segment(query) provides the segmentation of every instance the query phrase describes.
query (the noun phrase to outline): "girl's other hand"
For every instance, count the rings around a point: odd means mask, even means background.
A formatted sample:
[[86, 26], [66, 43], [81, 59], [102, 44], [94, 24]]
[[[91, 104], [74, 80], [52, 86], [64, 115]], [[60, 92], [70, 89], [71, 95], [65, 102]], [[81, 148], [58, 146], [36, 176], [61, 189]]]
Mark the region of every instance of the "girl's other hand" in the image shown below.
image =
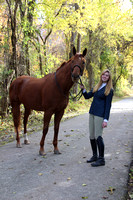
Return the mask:
[[107, 122], [104, 121], [102, 124], [102, 128], [108, 127], [107, 126]]

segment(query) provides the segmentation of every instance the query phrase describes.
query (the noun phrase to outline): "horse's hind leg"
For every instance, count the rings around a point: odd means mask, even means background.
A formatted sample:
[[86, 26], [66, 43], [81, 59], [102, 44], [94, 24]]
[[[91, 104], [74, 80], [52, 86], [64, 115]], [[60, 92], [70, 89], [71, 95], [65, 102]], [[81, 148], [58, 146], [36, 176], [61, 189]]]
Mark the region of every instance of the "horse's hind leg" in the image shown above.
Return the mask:
[[24, 120], [23, 119], [24, 127], [24, 144], [30, 144], [30, 143], [27, 136], [27, 126], [28, 118], [31, 112], [31, 110], [25, 107]]
[[12, 111], [14, 124], [16, 135], [16, 141], [17, 139], [16, 147], [20, 148], [21, 147], [20, 140], [19, 132], [20, 128], [20, 104], [16, 102], [14, 103], [13, 103], [12, 107]]
[[54, 140], [53, 138], [54, 152], [56, 154], [60, 154], [60, 152], [58, 148], [58, 135], [60, 122], [62, 117], [64, 113], [64, 110], [60, 110], [62, 111], [55, 113], [54, 122]]

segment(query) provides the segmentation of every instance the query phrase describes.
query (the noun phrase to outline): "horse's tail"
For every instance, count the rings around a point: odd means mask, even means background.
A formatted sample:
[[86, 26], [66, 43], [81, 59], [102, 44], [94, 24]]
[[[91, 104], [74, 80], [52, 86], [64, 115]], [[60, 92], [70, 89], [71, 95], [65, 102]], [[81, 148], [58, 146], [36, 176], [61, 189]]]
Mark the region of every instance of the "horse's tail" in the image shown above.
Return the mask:
[[21, 84], [22, 86], [23, 80], [18, 78], [12, 82], [9, 89], [9, 97], [11, 105], [14, 103], [12, 102], [19, 102], [19, 95], [21, 88]]
[[22, 80], [18, 78], [12, 82], [9, 89], [9, 95], [10, 103], [12, 107], [12, 111], [14, 124], [15, 128], [15, 132], [18, 133], [20, 128], [20, 105], [21, 103], [19, 99], [19, 94], [21, 90], [21, 87], [23, 80]]
[[12, 107], [12, 111], [13, 119], [15, 130], [16, 133], [20, 131], [20, 119], [21, 115], [20, 110], [20, 104], [14, 103], [14, 105]]

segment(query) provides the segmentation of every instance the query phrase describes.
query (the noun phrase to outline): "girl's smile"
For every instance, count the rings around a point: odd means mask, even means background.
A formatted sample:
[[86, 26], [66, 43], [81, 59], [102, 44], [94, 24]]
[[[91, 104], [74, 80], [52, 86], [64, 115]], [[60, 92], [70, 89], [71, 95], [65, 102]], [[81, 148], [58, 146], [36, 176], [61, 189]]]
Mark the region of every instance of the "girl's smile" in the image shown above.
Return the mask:
[[106, 72], [102, 75], [102, 82], [106, 83], [109, 79], [109, 74], [110, 73]]

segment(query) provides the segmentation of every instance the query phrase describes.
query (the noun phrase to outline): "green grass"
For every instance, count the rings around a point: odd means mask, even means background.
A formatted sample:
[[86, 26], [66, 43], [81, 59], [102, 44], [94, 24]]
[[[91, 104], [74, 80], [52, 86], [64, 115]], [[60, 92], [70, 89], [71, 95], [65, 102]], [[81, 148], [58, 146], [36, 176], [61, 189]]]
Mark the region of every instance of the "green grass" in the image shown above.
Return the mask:
[[[11, 109], [9, 112], [10, 114], [3, 119], [0, 118], [0, 147], [8, 142], [14, 141], [16, 136], [14, 131], [14, 127], [11, 113]], [[82, 114], [86, 112], [88, 112], [90, 103], [89, 102], [91, 101], [85, 101], [82, 96], [82, 98], [78, 101], [72, 102], [70, 101], [67, 108], [66, 109], [62, 119], [62, 121], [76, 116]], [[31, 115], [29, 117], [27, 126], [28, 132], [29, 135], [35, 131], [38, 131], [43, 129], [43, 121], [44, 113], [42, 112], [32, 111]], [[24, 136], [23, 135], [23, 120], [24, 108], [25, 107], [21, 106], [21, 130], [20, 137]], [[50, 122], [50, 126], [53, 125], [54, 121], [54, 117], [53, 115]]]
[[[62, 121], [79, 115], [85, 113], [89, 111], [89, 108], [92, 101], [92, 99], [88, 100], [85, 100], [83, 96], [79, 101], [74, 101], [74, 102], [70, 100], [68, 105], [63, 116]], [[3, 145], [8, 142], [15, 140], [15, 138], [14, 127], [11, 113], [11, 109], [9, 113], [9, 115], [3, 119], [0, 118], [0, 146]], [[30, 114], [27, 126], [28, 130], [28, 134], [30, 134], [36, 131], [42, 130], [43, 128], [43, 119], [44, 113], [42, 112], [32, 111], [31, 116]], [[21, 131], [20, 135], [22, 138], [23, 128], [23, 118], [24, 108], [25, 107], [21, 106]], [[122, 98], [114, 96], [113, 98], [113, 102], [121, 100]], [[53, 115], [52, 118], [50, 122], [50, 126], [53, 125], [54, 117]]]

